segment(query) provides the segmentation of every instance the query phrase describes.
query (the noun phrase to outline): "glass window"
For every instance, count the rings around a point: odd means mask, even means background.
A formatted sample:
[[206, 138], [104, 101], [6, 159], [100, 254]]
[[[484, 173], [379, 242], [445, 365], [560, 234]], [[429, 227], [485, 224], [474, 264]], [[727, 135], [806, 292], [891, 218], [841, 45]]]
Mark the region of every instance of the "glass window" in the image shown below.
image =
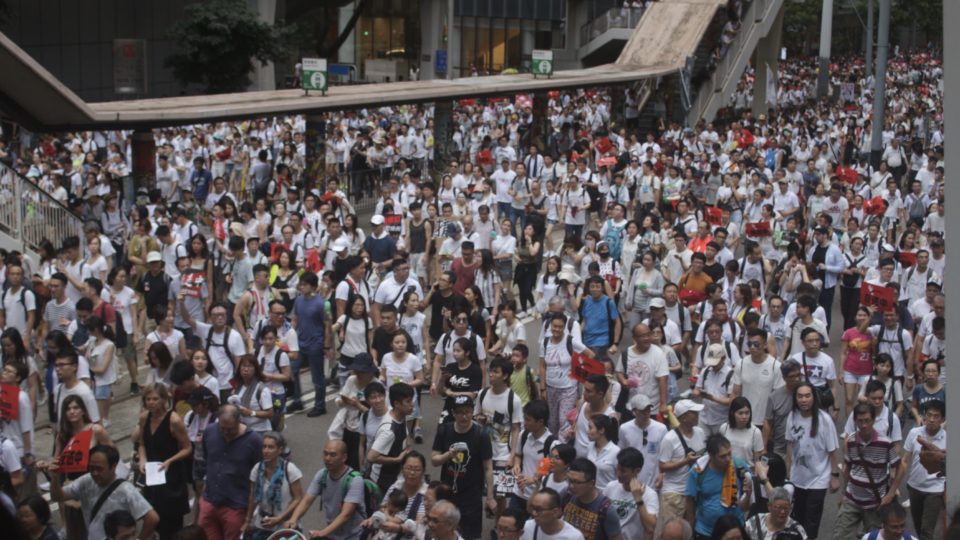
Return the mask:
[[487, 26], [478, 26], [477, 31], [477, 48], [474, 62], [478, 70], [483, 74], [490, 69], [491, 63], [491, 53], [490, 28]]
[[516, 21], [512, 21], [515, 26], [507, 28], [507, 45], [506, 66], [518, 69], [522, 66], [522, 52], [521, 31]]
[[462, 75], [469, 75], [471, 66], [476, 64], [476, 48], [477, 30], [475, 26], [476, 22], [473, 18], [461, 18], [461, 57], [460, 66]]
[[504, 20], [498, 19], [494, 20], [495, 25], [492, 32], [492, 58], [491, 67], [493, 72], [497, 72], [502, 71], [505, 67], [505, 55], [506, 49], [505, 30], [502, 25]]

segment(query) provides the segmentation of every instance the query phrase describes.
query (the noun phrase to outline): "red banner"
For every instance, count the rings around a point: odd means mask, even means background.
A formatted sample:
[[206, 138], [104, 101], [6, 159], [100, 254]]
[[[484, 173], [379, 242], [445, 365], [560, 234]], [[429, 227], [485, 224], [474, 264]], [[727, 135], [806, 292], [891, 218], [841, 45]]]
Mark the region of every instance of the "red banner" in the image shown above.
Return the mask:
[[839, 166], [836, 170], [836, 175], [842, 180], [847, 183], [852, 185], [856, 184], [858, 176], [857, 171], [853, 168]]
[[596, 150], [603, 154], [611, 150], [613, 146], [608, 137], [602, 137], [596, 142], [595, 146]]
[[860, 301], [862, 305], [870, 306], [884, 312], [894, 310], [894, 291], [890, 288], [883, 286], [875, 285], [865, 282], [861, 286], [861, 296]]
[[617, 162], [617, 158], [613, 156], [609, 156], [607, 157], [600, 158], [597, 162], [598, 167], [612, 167], [616, 166]]
[[0, 420], [16, 421], [19, 417], [19, 397], [20, 389], [17, 385], [11, 384], [0, 384]]
[[59, 458], [59, 472], [64, 473], [83, 473], [87, 472], [89, 460], [90, 445], [92, 440], [93, 432], [89, 430], [76, 433], [67, 444]]
[[722, 209], [717, 207], [709, 206], [705, 206], [705, 216], [706, 220], [710, 225], [717, 226], [722, 226]]
[[771, 230], [770, 223], [762, 220], [761, 222], [747, 223], [745, 227], [745, 235], [753, 237], [766, 237], [771, 236]]
[[308, 271], [317, 274], [324, 268], [319, 256], [319, 252], [317, 248], [312, 248], [305, 251], [305, 259], [304, 268]]
[[683, 288], [678, 295], [680, 301], [684, 306], [689, 307], [705, 300], [707, 296], [705, 292], [694, 290], [695, 289]]
[[579, 353], [573, 353], [571, 361], [571, 369], [570, 378], [582, 383], [586, 382], [588, 376], [598, 374], [603, 376], [606, 372], [604, 365], [598, 360], [590, 358]]

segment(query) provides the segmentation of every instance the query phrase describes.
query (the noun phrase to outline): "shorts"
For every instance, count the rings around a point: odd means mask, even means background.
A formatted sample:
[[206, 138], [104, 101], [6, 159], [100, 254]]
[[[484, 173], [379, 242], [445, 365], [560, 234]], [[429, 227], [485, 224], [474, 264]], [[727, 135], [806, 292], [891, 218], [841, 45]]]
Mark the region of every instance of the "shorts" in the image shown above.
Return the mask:
[[870, 375], [856, 375], [851, 373], [847, 371], [843, 371], [843, 382], [846, 384], [857, 384], [862, 386], [866, 384], [870, 378]]
[[411, 254], [410, 259], [411, 267], [416, 276], [426, 280], [427, 274], [425, 261], [426, 255], [425, 253], [419, 253], [415, 254]]
[[103, 384], [96, 386], [94, 391], [95, 399], [99, 401], [102, 400], [109, 400], [112, 396], [112, 384]]
[[554, 225], [558, 224], [558, 220], [554, 219], [551, 219], [547, 218], [546, 220], [546, 224], [549, 225]]

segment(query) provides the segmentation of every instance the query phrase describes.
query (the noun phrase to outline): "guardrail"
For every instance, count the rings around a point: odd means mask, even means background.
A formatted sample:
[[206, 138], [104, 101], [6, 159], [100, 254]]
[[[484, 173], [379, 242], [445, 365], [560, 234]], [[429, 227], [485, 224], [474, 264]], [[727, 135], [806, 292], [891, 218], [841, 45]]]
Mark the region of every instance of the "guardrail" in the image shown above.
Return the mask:
[[718, 110], [723, 107], [738, 82], [760, 39], [767, 35], [779, 10], [785, 0], [752, 0], [742, 18], [740, 30], [731, 42], [725, 54], [718, 63], [708, 79], [699, 87], [687, 116], [688, 122], [691, 126], [701, 119], [711, 120]]
[[81, 236], [83, 231], [83, 222], [78, 216], [35, 183], [4, 164], [0, 164], [0, 230], [21, 243], [23, 249], [37, 251], [43, 240], [50, 239], [56, 246], [64, 238], [72, 235]]
[[611, 29], [632, 29], [636, 28], [645, 10], [643, 7], [616, 7], [610, 9], [596, 17], [596, 18], [583, 24], [580, 29], [580, 40], [579, 44], [581, 47], [600, 36], [607, 31]]

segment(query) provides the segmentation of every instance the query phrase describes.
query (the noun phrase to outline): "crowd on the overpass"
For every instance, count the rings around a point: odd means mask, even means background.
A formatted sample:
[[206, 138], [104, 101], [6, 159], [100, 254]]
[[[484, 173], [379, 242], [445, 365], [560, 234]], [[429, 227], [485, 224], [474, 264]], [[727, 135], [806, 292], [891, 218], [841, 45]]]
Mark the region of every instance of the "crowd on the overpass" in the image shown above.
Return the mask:
[[[129, 132], [29, 135], [0, 144], [0, 158], [86, 220], [84, 237], [50, 238], [35, 265], [18, 253], [7, 254], [0, 269], [0, 348], [3, 370], [0, 500], [32, 538], [57, 538], [41, 485], [56, 500], [66, 538], [266, 538], [279, 529], [296, 528], [319, 496], [326, 527], [306, 534], [326, 538], [480, 538], [486, 514], [500, 539], [817, 539], [827, 492], [843, 492], [831, 539], [900, 538], [905, 526], [926, 540], [945, 525], [944, 191], [941, 69], [937, 58], [917, 54], [891, 60], [881, 161], [875, 169], [869, 160], [873, 85], [855, 58], [837, 62], [833, 98], [816, 103], [807, 84], [813, 65], [800, 59], [783, 62], [776, 108], [767, 115], [750, 114], [752, 78], [748, 72], [723, 120], [689, 127], [669, 122], [641, 131], [635, 94], [628, 90], [622, 119], [607, 91], [550, 92], [545, 129], [536, 129], [529, 99], [457, 102], [453, 112], [451, 158], [436, 175], [433, 109], [408, 105], [328, 115], [315, 125], [322, 146], [308, 150], [303, 116], [156, 130], [156, 182], [138, 189], [132, 206], [121, 190], [131, 167]], [[308, 369], [314, 393], [307, 417], [325, 416], [328, 377], [339, 386], [334, 422], [322, 442], [324, 467], [304, 483], [283, 436], [285, 414], [306, 408], [300, 371]], [[143, 398], [135, 459], [126, 467], [108, 433], [112, 397], [128, 391]], [[443, 399], [442, 423], [426, 449], [421, 402]], [[55, 449], [32, 446], [33, 427], [42, 415], [56, 430]], [[356, 209], [366, 193], [373, 213], [362, 220]], [[424, 480], [428, 460], [442, 472], [432, 483]], [[146, 381], [136, 375], [140, 364], [151, 366]]]

